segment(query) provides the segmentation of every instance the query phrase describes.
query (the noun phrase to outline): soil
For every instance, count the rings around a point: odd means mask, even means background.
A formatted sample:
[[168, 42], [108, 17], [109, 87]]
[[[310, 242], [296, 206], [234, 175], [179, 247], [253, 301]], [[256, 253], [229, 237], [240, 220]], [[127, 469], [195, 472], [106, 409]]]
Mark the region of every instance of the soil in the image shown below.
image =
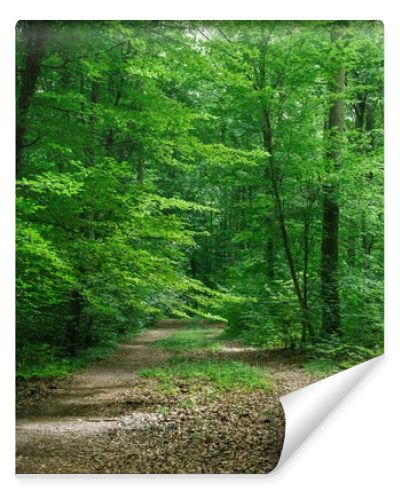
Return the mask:
[[167, 320], [157, 323], [152, 329], [120, 345], [114, 354], [64, 380], [53, 382], [23, 398], [17, 412], [16, 431], [16, 473], [267, 473], [276, 466], [282, 449], [285, 429], [284, 414], [279, 400], [280, 396], [314, 382], [316, 378], [303, 372], [295, 358], [289, 354], [245, 347], [233, 342], [225, 342], [224, 348], [215, 354], [222, 359], [234, 359], [269, 368], [275, 387], [271, 394], [234, 390], [210, 396], [206, 392], [193, 396], [183, 384], [178, 394], [169, 395], [157, 390], [157, 381], [140, 377], [137, 373], [139, 369], [162, 365], [169, 356], [168, 352], [153, 347], [153, 342], [170, 334], [182, 326], [179, 321]]

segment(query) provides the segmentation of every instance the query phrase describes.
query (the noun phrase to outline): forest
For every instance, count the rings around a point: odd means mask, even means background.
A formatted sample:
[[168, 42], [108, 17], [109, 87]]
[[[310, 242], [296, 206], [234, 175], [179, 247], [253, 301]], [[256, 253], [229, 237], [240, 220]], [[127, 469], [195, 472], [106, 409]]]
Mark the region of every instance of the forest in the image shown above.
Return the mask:
[[65, 375], [112, 352], [116, 345], [161, 319], [197, 320], [226, 326], [223, 337], [266, 350], [297, 352], [311, 370], [337, 371], [383, 352], [383, 25], [376, 21], [20, 21], [16, 28], [16, 100], [17, 320], [16, 324], [17, 376], [26, 379]]
[[279, 462], [285, 434], [285, 417], [279, 397], [383, 352], [383, 24], [376, 21], [20, 21], [16, 27], [16, 473], [267, 473]]

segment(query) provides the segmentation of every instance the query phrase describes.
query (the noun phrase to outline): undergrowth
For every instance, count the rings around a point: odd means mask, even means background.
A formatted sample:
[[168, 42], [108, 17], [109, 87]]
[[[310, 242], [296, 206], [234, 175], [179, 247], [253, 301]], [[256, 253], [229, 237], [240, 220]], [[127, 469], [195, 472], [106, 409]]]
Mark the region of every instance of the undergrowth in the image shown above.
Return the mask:
[[306, 362], [303, 367], [306, 372], [316, 376], [327, 376], [332, 375], [342, 370], [339, 365], [339, 364], [331, 360], [327, 359], [314, 359]]
[[211, 336], [219, 333], [219, 330], [210, 328], [206, 329], [192, 328], [194, 329], [190, 329], [177, 331], [165, 338], [155, 341], [153, 345], [158, 348], [162, 348], [170, 352], [179, 352], [191, 350], [206, 350], [215, 351], [221, 349], [223, 345], [219, 340], [219, 337]]
[[67, 352], [63, 350], [49, 345], [45, 343], [31, 344], [19, 349], [19, 354], [16, 372], [17, 379], [27, 380], [34, 379], [59, 378], [64, 377], [76, 371], [85, 367], [91, 363], [103, 359], [112, 353], [122, 341], [139, 333], [133, 333], [114, 339], [109, 339], [96, 346], [80, 350], [75, 357], [69, 357]]
[[255, 329], [253, 330], [242, 330], [235, 328], [227, 328], [220, 337], [220, 340], [235, 340], [245, 345], [267, 349], [276, 350], [280, 350], [284, 348], [288, 348], [298, 355], [299, 360], [303, 360], [302, 365], [305, 371], [314, 375], [322, 377], [331, 375], [349, 368], [380, 355], [384, 352], [382, 343], [371, 344], [367, 346], [358, 344], [354, 340], [343, 335], [339, 338], [325, 339], [320, 339], [316, 342], [303, 345], [297, 340], [301, 338], [300, 334], [291, 336], [297, 341], [291, 346], [279, 342], [274, 335], [268, 332]]
[[305, 346], [304, 350], [304, 354], [307, 360], [304, 364], [305, 371], [315, 375], [324, 376], [331, 375], [338, 372], [352, 367], [363, 362], [373, 358], [383, 353], [383, 347], [379, 345], [368, 347], [361, 346], [343, 339], [331, 339], [319, 342], [311, 345]]
[[138, 372], [143, 377], [157, 379], [160, 383], [160, 387], [163, 392], [172, 393], [178, 391], [182, 384], [189, 383], [188, 390], [194, 392], [203, 390], [208, 383], [212, 389], [219, 391], [234, 389], [243, 389], [249, 391], [259, 389], [268, 392], [272, 389], [271, 381], [266, 371], [248, 364], [236, 361], [224, 361], [212, 358], [200, 360], [182, 356], [173, 356], [161, 367], [144, 369]]
[[272, 350], [288, 348], [293, 344], [293, 340], [291, 336], [290, 342], [286, 342], [281, 338], [271, 333], [271, 332], [256, 328], [241, 330], [234, 327], [226, 328], [220, 337], [221, 340], [232, 341], [230, 340], [238, 341], [242, 344], [248, 346], [260, 348], [270, 349]]

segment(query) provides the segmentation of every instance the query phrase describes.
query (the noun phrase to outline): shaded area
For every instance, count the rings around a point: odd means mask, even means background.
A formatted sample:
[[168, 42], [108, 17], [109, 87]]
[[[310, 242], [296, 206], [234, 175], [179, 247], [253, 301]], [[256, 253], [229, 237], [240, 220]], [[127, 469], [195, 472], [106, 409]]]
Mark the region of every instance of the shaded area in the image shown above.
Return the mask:
[[121, 345], [112, 356], [63, 381], [54, 383], [48, 397], [30, 405], [22, 405], [18, 412], [17, 425], [17, 473], [266, 473], [273, 469], [279, 460], [284, 438], [284, 415], [278, 399], [279, 395], [300, 388], [316, 379], [305, 374], [290, 356], [242, 346], [233, 342], [224, 342], [219, 351], [195, 350], [186, 353], [189, 358], [227, 361], [231, 360], [267, 368], [273, 384], [272, 392], [257, 389], [250, 391], [236, 387], [227, 391], [217, 391], [205, 383], [200, 390], [190, 381], [175, 380], [174, 391], [167, 392], [155, 379], [139, 377], [138, 371], [148, 368], [161, 367], [168, 361], [169, 353], [155, 343], [172, 335], [186, 323], [162, 321], [143, 335]]

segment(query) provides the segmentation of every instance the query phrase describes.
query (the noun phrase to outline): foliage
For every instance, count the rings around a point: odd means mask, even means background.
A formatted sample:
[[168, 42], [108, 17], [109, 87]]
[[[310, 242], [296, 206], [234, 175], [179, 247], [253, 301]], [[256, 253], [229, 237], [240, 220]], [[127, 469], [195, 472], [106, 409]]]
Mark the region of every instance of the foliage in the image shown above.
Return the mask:
[[64, 377], [91, 364], [92, 363], [106, 357], [115, 350], [118, 341], [124, 340], [125, 337], [115, 336], [115, 339], [107, 339], [99, 343], [95, 346], [83, 349], [74, 357], [70, 357], [68, 351], [47, 344], [35, 343], [28, 344], [20, 349], [18, 356], [18, 360], [16, 374], [17, 378], [25, 380], [41, 378], [53, 378]]
[[365, 347], [365, 343], [358, 342], [351, 337], [346, 339], [331, 339], [326, 341], [322, 341], [304, 346], [304, 353], [307, 360], [304, 365], [305, 370], [313, 374], [321, 376], [331, 375], [344, 369], [347, 369], [358, 364], [366, 361], [383, 353], [379, 344], [373, 346]]
[[[328, 186], [335, 186], [340, 213], [338, 247], [341, 356], [346, 359], [346, 345], [378, 352], [383, 350], [383, 28], [379, 22], [220, 21], [208, 22], [120, 21], [23, 21], [17, 24], [17, 361], [23, 373], [40, 373], [40, 364], [68, 370], [95, 349], [114, 344], [160, 317], [198, 318], [229, 322], [231, 334], [253, 345], [314, 349], [321, 357], [323, 298], [321, 280], [321, 249], [324, 197]], [[332, 76], [338, 63], [344, 68], [347, 82], [343, 98], [345, 127], [340, 137], [325, 127], [333, 100]], [[338, 26], [345, 32], [342, 42], [332, 45], [331, 33]], [[340, 168], [335, 168], [328, 152], [340, 148]], [[196, 345], [188, 338], [170, 342]]]

